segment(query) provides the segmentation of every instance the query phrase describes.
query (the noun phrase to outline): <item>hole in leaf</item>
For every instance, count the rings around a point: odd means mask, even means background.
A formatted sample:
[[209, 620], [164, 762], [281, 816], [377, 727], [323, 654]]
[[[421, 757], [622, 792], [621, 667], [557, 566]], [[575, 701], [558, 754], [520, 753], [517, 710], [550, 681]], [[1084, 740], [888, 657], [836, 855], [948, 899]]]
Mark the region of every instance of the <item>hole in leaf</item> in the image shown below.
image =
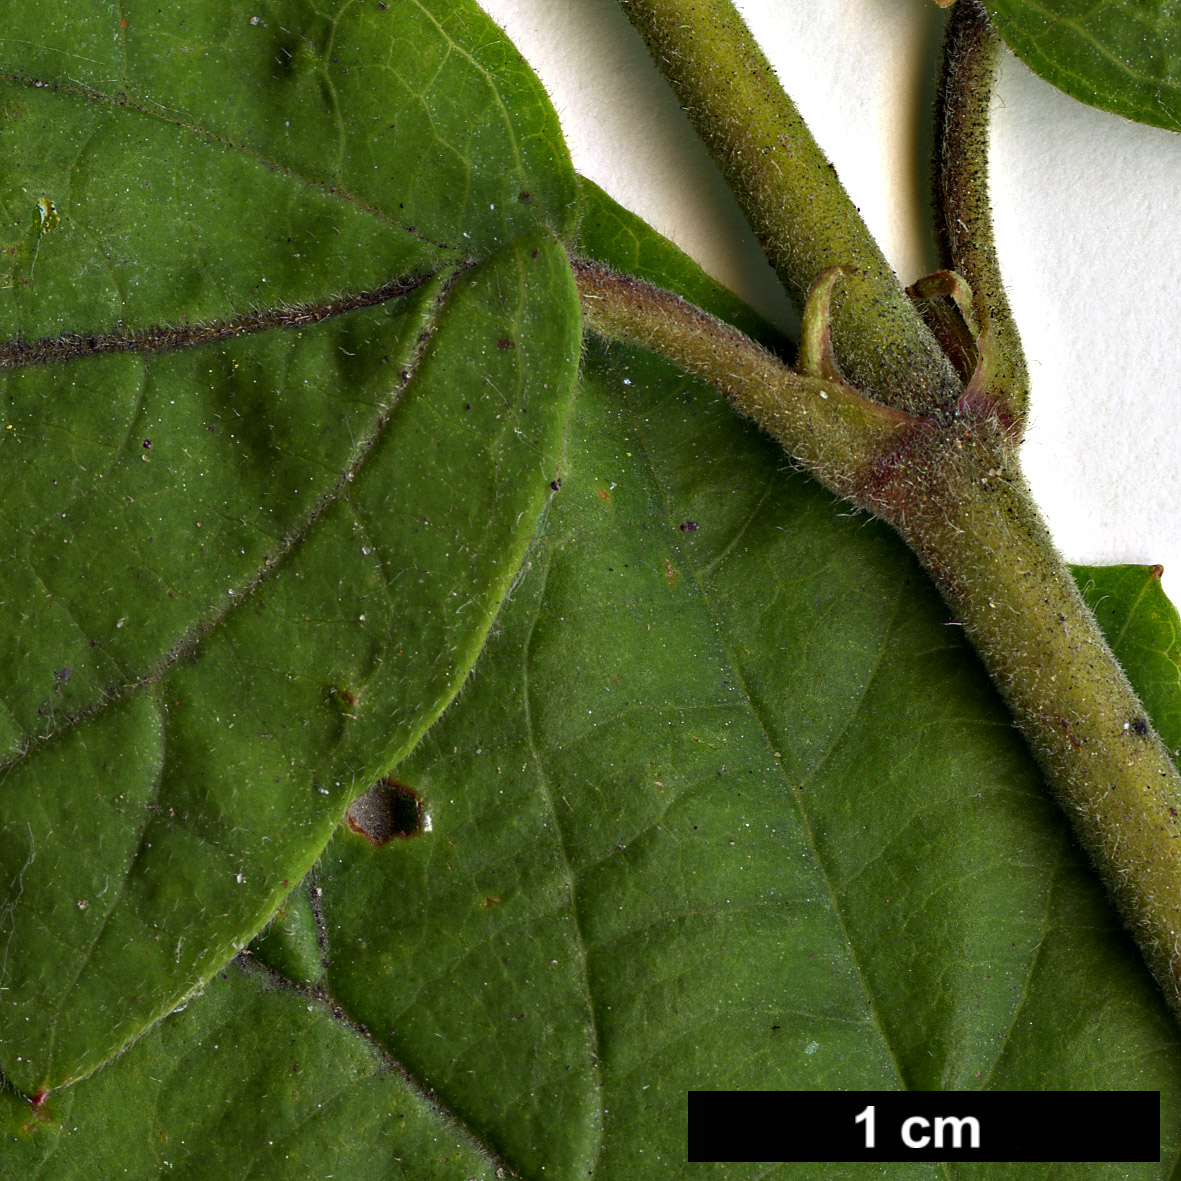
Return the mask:
[[383, 779], [354, 800], [346, 813], [346, 822], [353, 831], [363, 836], [378, 848], [393, 839], [413, 837], [424, 829], [424, 813], [421, 799], [410, 789], [390, 779]]

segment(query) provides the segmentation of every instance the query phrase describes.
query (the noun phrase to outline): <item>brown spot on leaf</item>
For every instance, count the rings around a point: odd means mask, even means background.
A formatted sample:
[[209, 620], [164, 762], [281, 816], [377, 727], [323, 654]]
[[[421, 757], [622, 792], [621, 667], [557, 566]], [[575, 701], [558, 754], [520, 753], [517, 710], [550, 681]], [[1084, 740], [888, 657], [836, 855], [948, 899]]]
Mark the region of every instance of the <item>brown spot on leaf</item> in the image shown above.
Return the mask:
[[408, 838], [416, 835], [423, 830], [423, 809], [421, 799], [408, 787], [388, 778], [380, 781], [352, 802], [346, 814], [346, 822], [351, 830], [363, 836], [377, 848], [396, 838]]

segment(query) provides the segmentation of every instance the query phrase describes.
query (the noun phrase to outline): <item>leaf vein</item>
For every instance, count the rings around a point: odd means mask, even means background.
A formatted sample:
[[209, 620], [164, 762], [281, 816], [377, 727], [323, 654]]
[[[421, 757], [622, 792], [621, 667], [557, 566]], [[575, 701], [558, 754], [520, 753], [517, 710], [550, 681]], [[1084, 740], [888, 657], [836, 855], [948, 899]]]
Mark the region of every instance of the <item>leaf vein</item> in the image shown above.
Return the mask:
[[[901, 1085], [906, 1086], [902, 1070], [879, 1015], [875, 997], [848, 931], [829, 867], [819, 850], [811, 818], [783, 769], [780, 760], [772, 758], [768, 761], [775, 767], [788, 789], [804, 828], [808, 845], [828, 891], [833, 916], [843, 933], [853, 969], [865, 999], [868, 1011]], [[774, 755], [775, 747], [769, 725], [748, 686], [742, 667], [730, 645], [726, 632], [693, 556], [682, 542], [680, 549], [682, 559], [692, 572], [703, 604], [708, 612], [714, 629], [736, 682], [740, 686], [752, 718], [758, 726], [769, 755]], [[652, 456], [649, 442], [632, 400], [625, 396], [627, 408], [636, 422], [635, 430], [670, 527], [676, 527], [677, 515], [673, 512], [669, 495]], [[893, 619], [883, 634], [888, 637], [893, 628], [899, 607], [899, 600], [896, 596]], [[864, 695], [863, 693], [851, 711], [850, 723]], [[884, 656], [886, 644], [885, 639], [878, 657], [879, 665]]]

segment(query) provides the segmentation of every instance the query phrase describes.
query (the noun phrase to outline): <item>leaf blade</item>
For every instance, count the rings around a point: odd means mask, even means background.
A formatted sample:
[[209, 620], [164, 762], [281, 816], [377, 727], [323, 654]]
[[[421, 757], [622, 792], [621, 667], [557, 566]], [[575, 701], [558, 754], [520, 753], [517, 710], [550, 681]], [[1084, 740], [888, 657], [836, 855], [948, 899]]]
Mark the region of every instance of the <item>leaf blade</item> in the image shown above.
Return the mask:
[[1124, 666], [1163, 741], [1177, 756], [1181, 741], [1181, 626], [1176, 609], [1163, 592], [1159, 567], [1125, 565], [1104, 567], [1076, 566], [1071, 569], [1087, 604], [1096, 615], [1120, 663]]
[[554, 115], [529, 68], [469, 0], [399, 7], [262, 3], [249, 14], [218, 2], [174, 12], [135, 1], [3, 42], [0, 200], [10, 216], [9, 282], [0, 284], [0, 361], [10, 406], [3, 439], [14, 476], [0, 502], [0, 542], [12, 556], [0, 583], [2, 799], [12, 838], [0, 852], [9, 959], [0, 1035], [6, 1077], [31, 1093], [82, 1077], [185, 997], [249, 938], [315, 858], [348, 800], [409, 749], [462, 683], [514, 574], [548, 491], [578, 357], [578, 307], [561, 238], [577, 215], [576, 187]]
[[1142, 123], [1176, 131], [1181, 129], [1181, 73], [1177, 69], [1175, 48], [1181, 43], [1181, 23], [1171, 5], [1150, 0], [1106, 0], [1083, 11], [1068, 3], [1035, 3], [1028, 0], [986, 0], [1001, 36], [1021, 59], [1040, 76], [1078, 100]]
[[[105, 1173], [145, 1179], [165, 1172], [188, 1179], [272, 1176], [347, 1176], [367, 1179], [472, 1177], [490, 1180], [496, 1176], [497, 1161], [359, 1032], [336, 1019], [328, 1002], [314, 995], [278, 987], [268, 973], [232, 964], [213, 978], [202, 995], [93, 1078], [54, 1096], [37, 1114], [8, 1091], [1, 1098], [4, 1130], [0, 1156], [11, 1175], [82, 1179]], [[282, 1040], [269, 1036], [276, 1027], [285, 1030]]]
[[[347, 833], [330, 845], [321, 866], [333, 993], [438, 1091], [513, 1167], [529, 1175], [662, 1176], [684, 1157], [684, 1092], [690, 1088], [1143, 1087], [1162, 1090], [1162, 1153], [1169, 1160], [1181, 1136], [1177, 1030], [1068, 835], [1008, 717], [920, 572], [884, 529], [847, 519], [703, 388], [636, 350], [590, 346], [559, 497], [468, 690], [396, 774], [432, 811], [433, 832], [375, 851]], [[584, 223], [603, 236], [582, 246], [608, 261], [621, 227], [642, 231], [623, 211], [593, 207]], [[665, 284], [709, 286], [665, 244]], [[565, 1111], [582, 1136], [542, 1140], [542, 1111]]]

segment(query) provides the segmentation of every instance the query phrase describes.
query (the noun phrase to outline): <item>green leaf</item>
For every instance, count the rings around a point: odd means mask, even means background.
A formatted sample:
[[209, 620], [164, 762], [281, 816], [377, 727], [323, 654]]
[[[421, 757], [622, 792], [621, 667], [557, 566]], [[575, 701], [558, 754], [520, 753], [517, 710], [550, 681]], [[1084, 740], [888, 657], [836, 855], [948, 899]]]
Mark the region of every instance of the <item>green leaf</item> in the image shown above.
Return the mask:
[[1072, 0], [985, 0], [1002, 38], [1029, 67], [1055, 86], [1084, 102], [1140, 122], [1176, 131], [1181, 129], [1181, 16], [1170, 0], [1108, 0], [1081, 6]]
[[[887, 530], [845, 513], [707, 391], [651, 355], [592, 344], [583, 373], [558, 496], [467, 690], [395, 775], [423, 801], [432, 830], [378, 849], [348, 831], [331, 844], [319, 869], [332, 996], [521, 1176], [666, 1177], [684, 1163], [686, 1091], [691, 1088], [1145, 1088], [1162, 1092], [1162, 1161], [1170, 1162], [1181, 1144], [1181, 1048], [1176, 1028], [977, 662], [912, 560]], [[666, 283], [704, 298], [709, 283], [648, 230], [590, 190], [581, 248], [607, 261], [631, 234], [651, 275], [661, 255]], [[988, 1166], [988, 1177], [1164, 1177], [1165, 1166]]]
[[31, 1094], [84, 1076], [175, 1006], [250, 939], [319, 854], [349, 799], [402, 758], [462, 684], [518, 567], [553, 478], [578, 359], [578, 303], [558, 231], [568, 231], [578, 196], [545, 95], [498, 30], [467, 0], [387, 8], [338, 3], [327, 10], [302, 3], [90, 6], [62, 22], [26, 14], [46, 35], [3, 41], [0, 193], [10, 236], [0, 308], [4, 393], [0, 600], [0, 915], [0, 1062], [9, 1081]]
[[54, 1096], [38, 1112], [8, 1093], [0, 1094], [5, 1130], [1, 1155], [5, 1177], [87, 1181], [97, 1177], [213, 1179], [280, 1177], [295, 1179], [345, 1177], [359, 1181], [440, 1177], [493, 1180], [497, 1164], [428, 1096], [392, 1068], [386, 1056], [361, 1031], [342, 1022], [325, 1000], [276, 987], [270, 975], [233, 966], [218, 974], [199, 997], [97, 1075]]
[[323, 966], [317, 923], [307, 885], [305, 881], [289, 894], [272, 917], [268, 925], [252, 942], [248, 951], [271, 970], [293, 983], [307, 987], [315, 987], [323, 978]]
[[1110, 644], [1150, 715], [1161, 738], [1177, 758], [1181, 758], [1181, 619], [1161, 587], [1161, 568], [1134, 565], [1103, 567], [1076, 566], [1072, 571], [1088, 605], [1095, 614]]
[[[1162, 1092], [1162, 1165], [987, 1167], [987, 1177], [1167, 1177], [1181, 1142], [1179, 1034], [975, 661], [911, 559], [886, 530], [847, 515], [703, 387], [647, 354], [590, 343], [571, 415], [578, 311], [561, 241], [580, 205], [546, 100], [497, 30], [469, 3], [343, 4], [321, 13], [304, 4], [208, 5], [178, 15], [136, 4], [59, 21], [24, 13], [39, 38], [6, 42], [5, 200], [14, 226], [11, 285], [3, 290], [9, 463], [0, 522], [11, 557], [0, 576], [5, 761], [0, 780], [0, 1062], [26, 1092], [78, 1078], [36, 1108], [6, 1089], [0, 1173], [21, 1177], [490, 1176], [663, 1178], [682, 1169], [688, 1087], [1138, 1087]], [[724, 315], [748, 316], [663, 239], [586, 186], [580, 249], [678, 288]], [[397, 764], [389, 791], [416, 803], [401, 836], [378, 845], [338, 822], [350, 798]], [[1123, 610], [1135, 645], [1176, 663], [1175, 617], [1147, 594]], [[320, 866], [243, 962], [209, 978], [281, 902], [335, 829]]]
[[[316, 986], [292, 991], [264, 972], [232, 969], [115, 1061], [34, 1111], [10, 1095], [0, 1165], [6, 1175], [157, 1177], [164, 1170], [187, 1177], [389, 1175], [431, 1181], [513, 1170], [525, 1177], [667, 1178], [684, 1168], [685, 1091], [690, 1087], [1143, 1087], [1162, 1091], [1162, 1165], [913, 1166], [892, 1177], [1169, 1177], [1181, 1135], [1178, 1033], [976, 663], [913, 563], [888, 532], [844, 512], [700, 386], [642, 353], [591, 345], [562, 462], [561, 484], [467, 688], [393, 776], [417, 819], [380, 847], [344, 826], [309, 881], [326, 963], [309, 953], [289, 972]], [[608, 260], [631, 239], [630, 261], [722, 312], [734, 304], [670, 246], [588, 186], [582, 248]], [[1147, 619], [1158, 634], [1139, 645], [1177, 662], [1176, 619], [1141, 573], [1115, 588], [1132, 637]], [[880, 1165], [826, 1169], [824, 1177], [878, 1177]], [[732, 1166], [711, 1175], [759, 1176], [766, 1168]], [[818, 1176], [808, 1164], [776, 1175]]]

